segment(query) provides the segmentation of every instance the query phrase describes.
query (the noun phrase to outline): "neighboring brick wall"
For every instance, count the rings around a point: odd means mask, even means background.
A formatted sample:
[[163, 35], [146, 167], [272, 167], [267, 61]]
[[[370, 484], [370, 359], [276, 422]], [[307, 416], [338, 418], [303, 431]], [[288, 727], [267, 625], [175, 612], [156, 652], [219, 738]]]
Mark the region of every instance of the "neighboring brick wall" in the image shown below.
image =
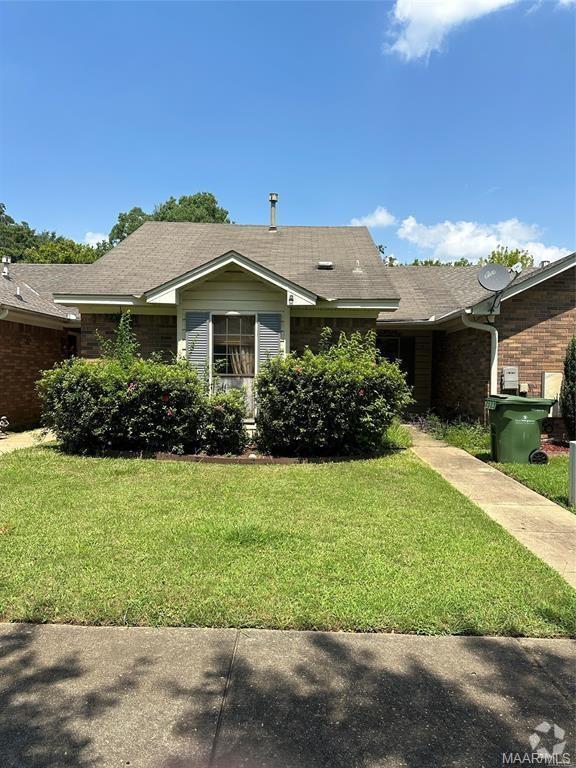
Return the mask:
[[500, 316], [495, 320], [499, 333], [499, 383], [503, 365], [519, 366], [519, 383], [528, 382], [530, 396], [541, 396], [541, 380], [543, 371], [562, 371], [567, 345], [576, 330], [576, 269], [571, 269], [547, 281], [502, 303]]
[[[568, 342], [576, 330], [576, 269], [571, 269], [529, 290], [503, 302], [500, 315], [496, 322], [499, 332], [499, 390], [503, 365], [518, 366], [520, 384], [527, 383], [529, 396], [542, 396], [542, 372], [563, 371], [563, 364]], [[550, 436], [562, 439], [566, 438], [565, 426], [562, 418], [552, 418], [543, 422], [543, 431]]]
[[57, 329], [44, 328], [3, 320], [0, 323], [0, 416], [5, 415], [9, 419], [11, 427], [19, 427], [32, 426], [38, 423], [40, 416], [40, 403], [35, 390], [35, 386], [41, 371], [52, 367], [54, 363], [64, 359], [67, 333]]
[[[542, 371], [562, 371], [566, 347], [576, 328], [576, 273], [572, 269], [503, 302], [495, 324], [499, 331], [498, 370], [498, 388], [500, 392], [500, 378], [503, 365], [516, 365], [519, 370], [519, 381], [529, 383], [529, 396], [541, 396]], [[467, 329], [452, 333], [437, 332], [434, 337], [432, 406], [439, 412], [454, 412], [484, 418], [484, 399], [489, 389], [490, 334], [472, 329]], [[560, 436], [562, 430], [559, 420], [550, 420], [547, 430]]]
[[[132, 328], [140, 344], [140, 352], [143, 357], [148, 357], [153, 353], [160, 353], [166, 358], [176, 354], [177, 348], [177, 319], [175, 315], [156, 315], [132, 314]], [[81, 349], [81, 356], [88, 358], [98, 358], [101, 353], [97, 331], [103, 338], [112, 338], [118, 326], [120, 314], [82, 314]]]
[[453, 333], [435, 332], [433, 341], [432, 406], [437, 413], [448, 416], [456, 414], [477, 418], [484, 418], [484, 402], [488, 393], [490, 373], [490, 337], [489, 333], [473, 329], [464, 329]]
[[331, 327], [336, 337], [342, 330], [349, 334], [356, 331], [363, 333], [370, 331], [376, 331], [376, 318], [325, 318], [292, 316], [290, 320], [290, 351], [302, 352], [307, 345], [315, 352], [318, 348], [321, 332], [324, 327]]

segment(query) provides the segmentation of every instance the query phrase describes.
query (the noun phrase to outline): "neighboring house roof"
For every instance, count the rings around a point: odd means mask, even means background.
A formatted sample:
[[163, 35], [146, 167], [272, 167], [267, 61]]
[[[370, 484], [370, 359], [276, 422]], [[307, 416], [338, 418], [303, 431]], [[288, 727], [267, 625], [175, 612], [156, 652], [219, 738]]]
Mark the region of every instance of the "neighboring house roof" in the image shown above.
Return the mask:
[[38, 314], [68, 321], [79, 318], [79, 313], [74, 308], [55, 304], [50, 296], [43, 295], [26, 281], [21, 274], [16, 274], [11, 267], [9, 277], [0, 276], [0, 309], [5, 308]]
[[[399, 309], [392, 314], [382, 313], [377, 320], [381, 324], [404, 322], [437, 321], [447, 315], [473, 306], [492, 298], [494, 294], [481, 287], [477, 280], [479, 265], [465, 267], [445, 266], [398, 266], [384, 267], [394, 285], [396, 294], [401, 297]], [[561, 259], [555, 261], [544, 267], [531, 267], [523, 270], [504, 293], [503, 297], [528, 288], [540, 279], [548, 279], [562, 270], [576, 265], [576, 253], [571, 253]]]
[[[383, 270], [379, 252], [367, 229], [363, 227], [281, 227], [272, 233], [267, 226], [173, 222], [146, 222], [127, 238], [93, 264], [75, 274], [71, 274], [62, 293], [78, 295], [142, 295], [229, 252], [235, 252], [270, 271], [322, 298], [331, 299], [385, 299], [398, 298], [387, 270]], [[330, 270], [318, 270], [318, 261], [332, 261], [334, 268]]]

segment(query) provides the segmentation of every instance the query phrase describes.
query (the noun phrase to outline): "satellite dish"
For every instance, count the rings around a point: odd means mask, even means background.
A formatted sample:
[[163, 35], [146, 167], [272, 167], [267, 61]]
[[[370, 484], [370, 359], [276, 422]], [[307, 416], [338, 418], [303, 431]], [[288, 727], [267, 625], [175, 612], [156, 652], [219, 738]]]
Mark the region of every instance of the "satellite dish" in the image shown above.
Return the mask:
[[491, 292], [499, 292], [504, 290], [509, 284], [512, 278], [508, 269], [504, 266], [500, 264], [491, 263], [482, 267], [477, 276], [478, 281], [482, 287]]

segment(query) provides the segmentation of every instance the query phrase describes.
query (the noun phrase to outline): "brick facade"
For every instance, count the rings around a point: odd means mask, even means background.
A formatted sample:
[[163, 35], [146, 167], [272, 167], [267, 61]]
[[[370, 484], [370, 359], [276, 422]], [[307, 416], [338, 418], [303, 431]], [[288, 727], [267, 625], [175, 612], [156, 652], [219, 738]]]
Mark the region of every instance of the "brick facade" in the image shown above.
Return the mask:
[[519, 366], [519, 382], [529, 384], [529, 396], [541, 396], [542, 371], [562, 371], [567, 346], [570, 339], [576, 331], [576, 269], [571, 269], [531, 289], [503, 302], [500, 315], [495, 322], [499, 332], [499, 376], [504, 365]]
[[[166, 360], [177, 353], [177, 320], [176, 315], [158, 315], [132, 314], [132, 328], [140, 344], [140, 352], [144, 358], [154, 353], [160, 353]], [[101, 355], [100, 342], [97, 334], [108, 339], [112, 339], [120, 318], [120, 314], [86, 314], [82, 313], [81, 356], [88, 358], [97, 358]]]
[[[495, 323], [499, 333], [498, 368], [498, 387], [500, 392], [500, 379], [503, 365], [519, 366], [519, 383], [528, 383], [530, 396], [541, 396], [542, 372], [562, 371], [567, 344], [576, 330], [576, 269], [571, 269], [503, 302]], [[437, 412], [454, 413], [484, 418], [484, 401], [489, 389], [490, 367], [490, 335], [470, 328], [451, 333], [439, 332], [434, 333], [432, 403]], [[547, 426], [558, 435], [561, 431], [557, 423]]]
[[301, 353], [307, 345], [316, 352], [319, 343], [321, 332], [324, 327], [330, 327], [337, 336], [342, 330], [349, 334], [356, 331], [363, 333], [370, 331], [376, 331], [376, 318], [328, 318], [292, 316], [290, 320], [290, 350]]
[[443, 331], [435, 332], [433, 337], [432, 370], [432, 406], [435, 411], [444, 416], [458, 415], [476, 418], [482, 418], [484, 414], [484, 402], [488, 393], [490, 374], [490, 333], [468, 328], [449, 333]]
[[65, 358], [68, 332], [58, 329], [46, 328], [4, 320], [0, 322], [0, 415], [6, 415], [12, 428], [26, 427], [36, 425], [39, 421], [41, 408], [39, 400], [36, 394], [35, 385], [42, 371]]

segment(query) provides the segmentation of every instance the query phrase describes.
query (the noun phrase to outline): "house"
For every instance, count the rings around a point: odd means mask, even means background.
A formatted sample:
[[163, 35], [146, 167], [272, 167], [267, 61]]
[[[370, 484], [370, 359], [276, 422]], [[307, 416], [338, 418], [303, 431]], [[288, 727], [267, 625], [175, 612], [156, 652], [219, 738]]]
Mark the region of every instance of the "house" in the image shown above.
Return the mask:
[[390, 358], [401, 357], [420, 410], [432, 409], [443, 414], [484, 418], [484, 399], [492, 392], [554, 397], [558, 394], [566, 347], [576, 329], [576, 252], [556, 261], [529, 268], [520, 273], [498, 297], [482, 288], [478, 281], [478, 267], [437, 267], [411, 266], [386, 268], [401, 299], [399, 309], [392, 315], [381, 314], [378, 319], [379, 343], [384, 354]]
[[[12, 427], [25, 427], [37, 424], [40, 416], [40, 405], [35, 388], [41, 372], [68, 356], [76, 354], [80, 333], [80, 315], [77, 309], [54, 303], [50, 290], [42, 293], [28, 283], [29, 268], [23, 279], [15, 274], [18, 266], [4, 262], [0, 279], [0, 416], [7, 416]], [[59, 268], [50, 264], [49, 268], [53, 279]], [[34, 272], [41, 272], [44, 265], [26, 265], [35, 268]], [[34, 285], [39, 285], [35, 274]]]
[[500, 388], [501, 366], [517, 366], [518, 387], [530, 394], [541, 394], [543, 374], [561, 371], [564, 353], [575, 323], [575, 254], [543, 267], [527, 270], [514, 280], [498, 302], [477, 283], [477, 267], [386, 267], [366, 227], [276, 227], [273, 195], [270, 226], [147, 222], [93, 265], [12, 265], [13, 277], [37, 292], [38, 297], [61, 313], [74, 306], [81, 311], [80, 354], [91, 359], [100, 356], [100, 337], [113, 335], [121, 311], [130, 310], [143, 355], [186, 356], [202, 375], [217, 378], [226, 387], [245, 387], [253, 409], [252, 384], [259, 367], [268, 356], [317, 347], [322, 328], [329, 325], [336, 331], [377, 331], [380, 348], [389, 359], [400, 359], [414, 388], [417, 410], [435, 408], [482, 417], [485, 394]]

